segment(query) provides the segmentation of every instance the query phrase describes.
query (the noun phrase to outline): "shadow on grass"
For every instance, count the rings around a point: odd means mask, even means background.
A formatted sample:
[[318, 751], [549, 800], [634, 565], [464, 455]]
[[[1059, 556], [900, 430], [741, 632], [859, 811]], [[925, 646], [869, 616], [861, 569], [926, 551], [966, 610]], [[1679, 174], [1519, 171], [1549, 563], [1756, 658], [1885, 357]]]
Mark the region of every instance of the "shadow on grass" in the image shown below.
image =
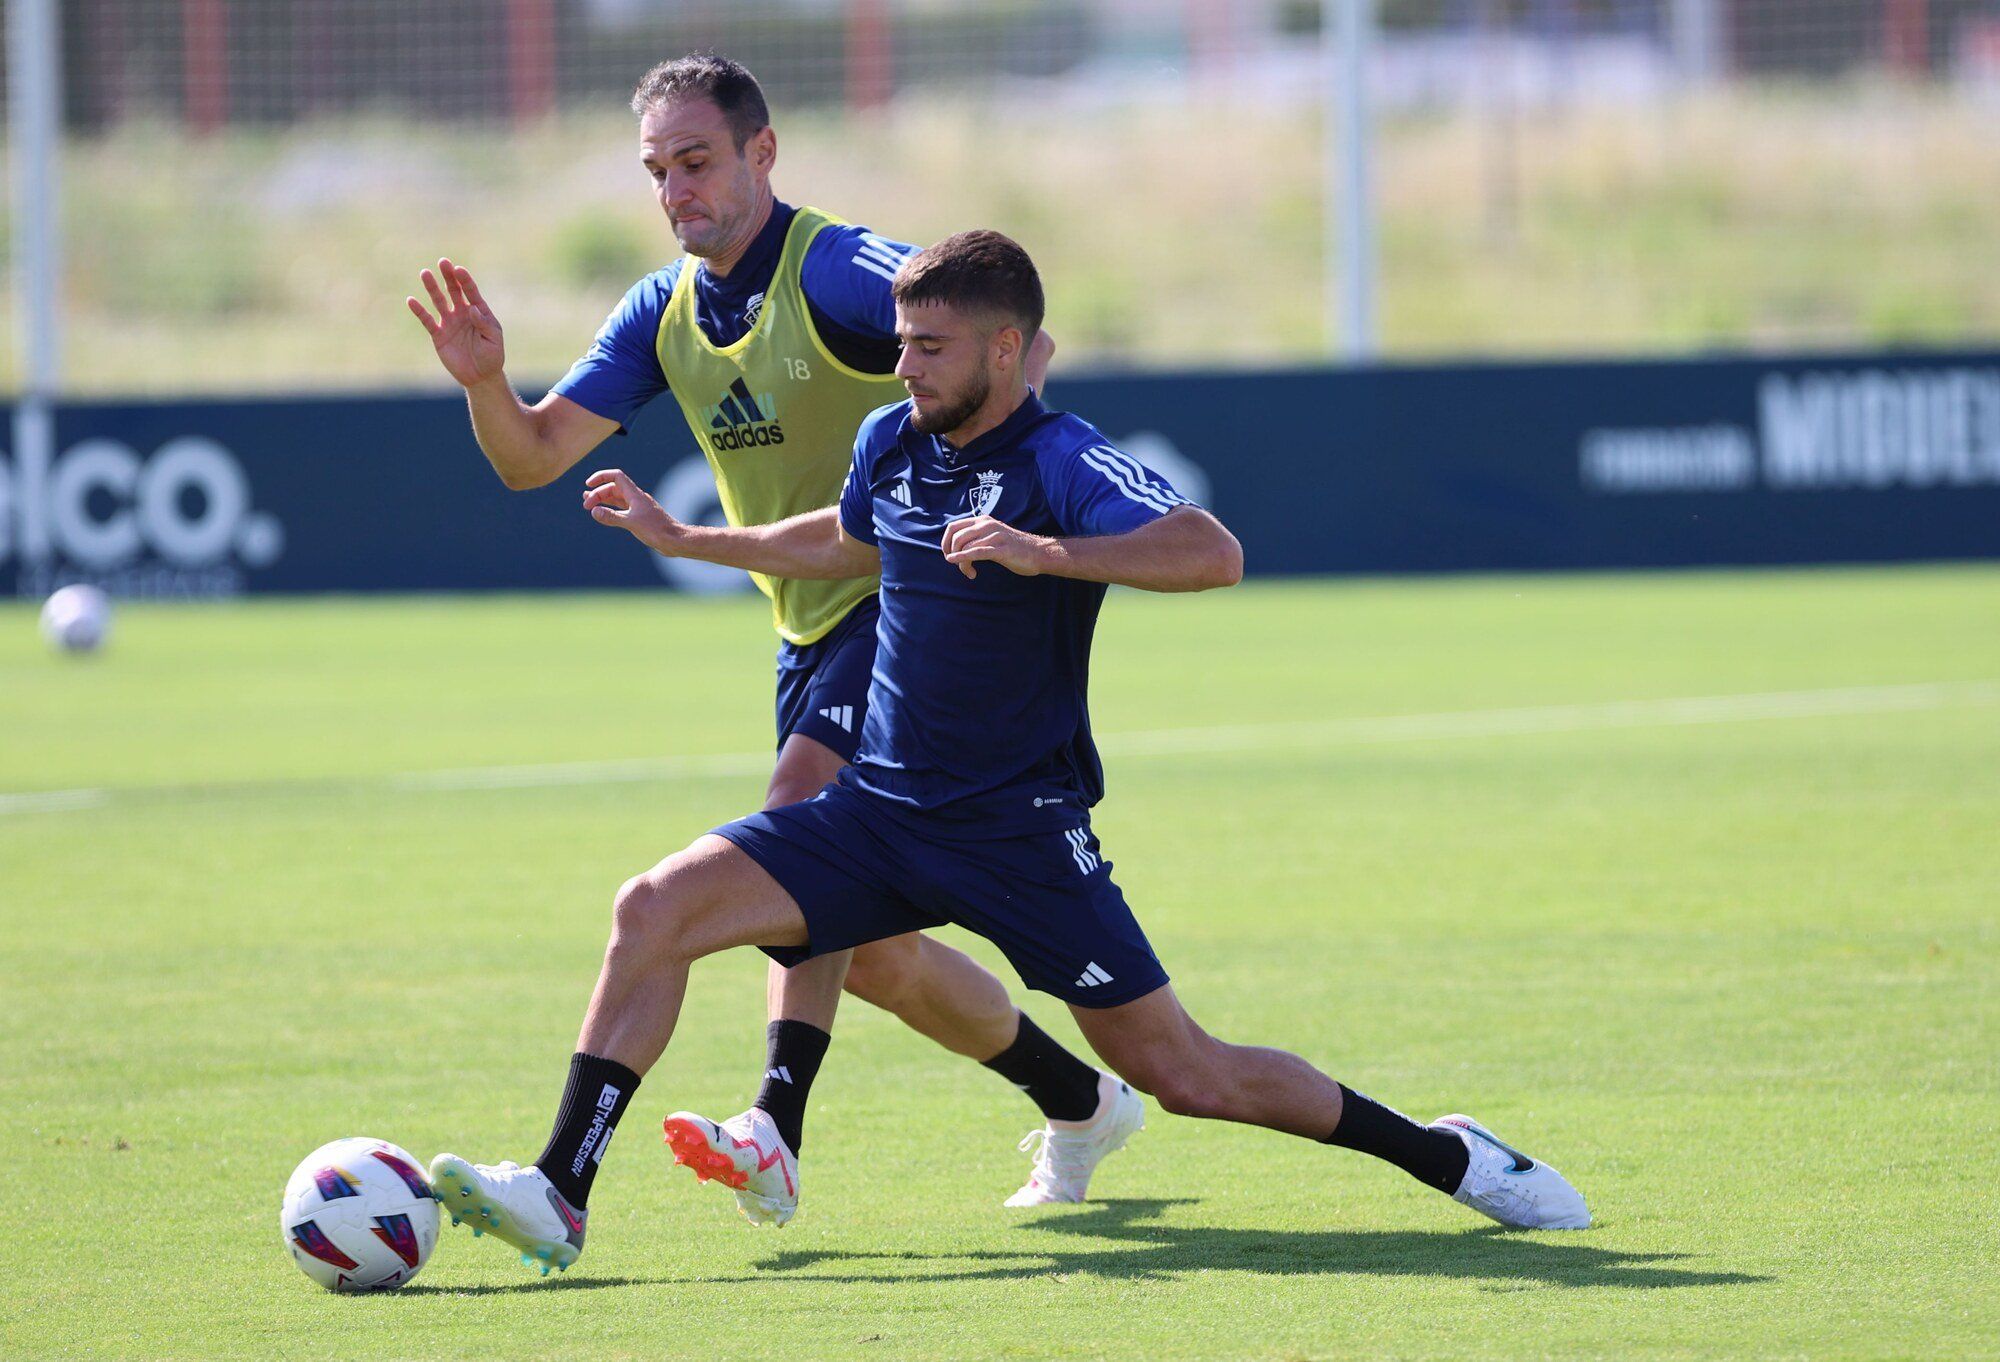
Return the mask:
[[649, 1278], [573, 1276], [555, 1274], [546, 1279], [532, 1275], [520, 1282], [453, 1286], [422, 1282], [410, 1284], [394, 1292], [396, 1296], [448, 1295], [481, 1296], [536, 1292], [562, 1292], [631, 1287], [654, 1287], [681, 1284], [682, 1279], [667, 1277]]
[[[756, 1262], [757, 1275], [647, 1278], [574, 1276], [456, 1287], [415, 1282], [399, 1295], [454, 1294], [470, 1296], [671, 1285], [789, 1281], [884, 1285], [898, 1281], [987, 1281], [1079, 1276], [1110, 1280], [1163, 1279], [1197, 1271], [1232, 1270], [1279, 1276], [1312, 1275], [1422, 1276], [1485, 1281], [1496, 1291], [1541, 1286], [1576, 1288], [1658, 1288], [1756, 1284], [1772, 1280], [1764, 1276], [1672, 1266], [1690, 1255], [1678, 1253], [1636, 1253], [1598, 1247], [1565, 1232], [1529, 1236], [1495, 1227], [1450, 1231], [1272, 1230], [1160, 1224], [1161, 1212], [1192, 1199], [1121, 1199], [1093, 1203], [1081, 1209], [1059, 1208], [1017, 1225], [1015, 1232], [1039, 1241], [977, 1253], [904, 1251], [782, 1250]], [[1114, 1246], [1048, 1246], [1046, 1235], [1114, 1241]]]
[[[1669, 1266], [1688, 1254], [1636, 1253], [1597, 1247], [1564, 1233], [1529, 1236], [1497, 1227], [1456, 1231], [1268, 1230], [1159, 1224], [1161, 1211], [1187, 1200], [1127, 1199], [1094, 1203], [1081, 1210], [1060, 1210], [1020, 1225], [1021, 1233], [1118, 1241], [1120, 1246], [1082, 1248], [1026, 1246], [980, 1254], [933, 1255], [916, 1252], [782, 1251], [756, 1263], [761, 1272], [815, 1281], [861, 1283], [894, 1280], [1001, 1280], [1076, 1275], [1114, 1280], [1145, 1280], [1204, 1270], [1234, 1270], [1276, 1275], [1432, 1276], [1528, 1286], [1650, 1288], [1755, 1284], [1769, 1277]], [[907, 1264], [920, 1270], [846, 1273], [816, 1269], [862, 1262]]]

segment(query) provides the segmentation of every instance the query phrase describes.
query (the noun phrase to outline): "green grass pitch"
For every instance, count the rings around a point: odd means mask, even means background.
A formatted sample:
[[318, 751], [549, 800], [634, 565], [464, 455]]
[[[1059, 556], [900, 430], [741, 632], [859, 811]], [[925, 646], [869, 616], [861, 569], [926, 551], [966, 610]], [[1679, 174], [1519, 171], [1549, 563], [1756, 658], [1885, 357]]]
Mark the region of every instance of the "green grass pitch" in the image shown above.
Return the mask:
[[[1001, 1081], [850, 1000], [812, 1103], [801, 1217], [783, 1232], [748, 1230], [723, 1193], [668, 1170], [657, 1122], [678, 1105], [727, 1115], [746, 1104], [761, 1062], [763, 960], [747, 952], [698, 966], [679, 1035], [611, 1148], [580, 1267], [544, 1284], [501, 1247], [449, 1228], [420, 1281], [392, 1297], [339, 1299], [308, 1284], [279, 1244], [277, 1198], [292, 1164], [325, 1139], [358, 1133], [489, 1160], [532, 1157], [545, 1133], [621, 879], [757, 801], [768, 738], [770, 637], [756, 602], [654, 596], [283, 601], [123, 608], [109, 652], [81, 662], [45, 654], [24, 604], [0, 614], [0, 1357], [661, 1357], [1994, 1356], [2000, 1059], [2000, 570], [1931, 569], [1262, 585], [1187, 600], [1115, 593], [1100, 631], [1093, 699], [1111, 783], [1097, 830], [1192, 1013], [1223, 1037], [1294, 1047], [1361, 1089], [1424, 1117], [1462, 1108], [1565, 1170], [1589, 1195], [1600, 1224], [1575, 1235], [1505, 1234], [1382, 1164], [1294, 1139], [1162, 1116], [1099, 1173], [1094, 1206], [1007, 1212], [1033, 1110]], [[1020, 994], [1052, 1031], [1076, 1034], [1052, 999]]]

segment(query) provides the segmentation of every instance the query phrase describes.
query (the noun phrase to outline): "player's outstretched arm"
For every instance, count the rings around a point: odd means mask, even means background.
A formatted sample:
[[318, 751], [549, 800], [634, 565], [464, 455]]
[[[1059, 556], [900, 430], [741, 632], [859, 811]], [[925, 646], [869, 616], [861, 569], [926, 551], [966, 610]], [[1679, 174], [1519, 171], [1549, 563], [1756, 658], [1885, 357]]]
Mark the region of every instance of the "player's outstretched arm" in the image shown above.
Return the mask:
[[717, 527], [677, 521], [620, 469], [595, 471], [587, 480], [583, 504], [598, 523], [623, 528], [662, 556], [698, 559], [788, 580], [841, 579], [868, 576], [879, 569], [878, 549], [849, 537], [840, 525], [837, 508], [829, 507], [763, 526]]
[[1192, 592], [1234, 585], [1243, 575], [1243, 550], [1233, 534], [1206, 510], [1183, 505], [1142, 526], [1122, 534], [1081, 537], [1057, 537], [1030, 535], [991, 517], [968, 518], [948, 525], [942, 540], [945, 557], [971, 578], [978, 562], [991, 561], [1019, 575], [1055, 575], [1164, 592]]
[[472, 425], [480, 446], [508, 488], [520, 490], [546, 485], [571, 467], [618, 428], [618, 423], [596, 414], [565, 397], [550, 395], [532, 407], [522, 402], [504, 375], [504, 332], [467, 269], [440, 258], [436, 270], [423, 269], [419, 277], [436, 311], [436, 316], [414, 297], [406, 297], [406, 305], [429, 334], [441, 364], [466, 390]]

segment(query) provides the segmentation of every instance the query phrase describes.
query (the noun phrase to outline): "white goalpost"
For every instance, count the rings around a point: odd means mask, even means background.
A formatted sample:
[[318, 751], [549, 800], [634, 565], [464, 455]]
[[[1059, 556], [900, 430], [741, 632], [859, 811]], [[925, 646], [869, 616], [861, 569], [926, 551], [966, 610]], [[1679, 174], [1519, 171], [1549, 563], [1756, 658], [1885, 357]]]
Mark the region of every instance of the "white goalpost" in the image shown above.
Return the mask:
[[[8, 80], [14, 272], [21, 383], [14, 414], [12, 439], [15, 465], [13, 521], [18, 528], [20, 557], [24, 565], [44, 562], [50, 553], [45, 517], [37, 514], [54, 451], [53, 409], [60, 382], [59, 347], [60, 257], [58, 171], [61, 66], [56, 0], [13, 0], [7, 7]], [[5, 533], [5, 508], [0, 508], [0, 535]]]

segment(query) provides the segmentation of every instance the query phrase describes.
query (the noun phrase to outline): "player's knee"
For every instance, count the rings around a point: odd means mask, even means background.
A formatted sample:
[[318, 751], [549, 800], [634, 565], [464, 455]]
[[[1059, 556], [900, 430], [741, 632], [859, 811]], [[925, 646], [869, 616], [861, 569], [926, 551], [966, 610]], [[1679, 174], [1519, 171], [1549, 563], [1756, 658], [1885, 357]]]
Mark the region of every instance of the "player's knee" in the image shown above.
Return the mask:
[[913, 939], [894, 938], [857, 948], [852, 957], [845, 983], [848, 992], [872, 1005], [899, 1014], [914, 997], [919, 985], [921, 972], [920, 943]]
[[665, 909], [650, 872], [628, 878], [614, 895], [612, 946], [614, 950], [639, 951], [657, 944]]
[[670, 958], [687, 954], [687, 947], [694, 935], [691, 929], [698, 910], [698, 900], [689, 890], [686, 873], [673, 858], [624, 882], [614, 897], [612, 948], [652, 958]]

